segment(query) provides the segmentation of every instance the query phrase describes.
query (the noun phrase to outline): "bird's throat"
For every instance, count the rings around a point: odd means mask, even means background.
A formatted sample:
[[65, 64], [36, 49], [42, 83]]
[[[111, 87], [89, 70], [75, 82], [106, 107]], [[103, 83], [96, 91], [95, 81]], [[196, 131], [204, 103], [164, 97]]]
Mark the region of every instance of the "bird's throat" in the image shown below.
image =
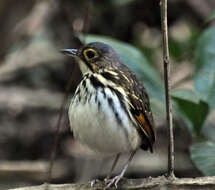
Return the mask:
[[86, 62], [85, 64], [81, 59], [77, 59], [77, 61], [79, 65], [81, 71], [84, 76], [86, 73], [90, 73], [91, 71], [87, 65], [86, 66]]
[[83, 75], [87, 73], [92, 73], [92, 72], [86, 64], [86, 63], [79, 59], [77, 61], [79, 65], [81, 71]]

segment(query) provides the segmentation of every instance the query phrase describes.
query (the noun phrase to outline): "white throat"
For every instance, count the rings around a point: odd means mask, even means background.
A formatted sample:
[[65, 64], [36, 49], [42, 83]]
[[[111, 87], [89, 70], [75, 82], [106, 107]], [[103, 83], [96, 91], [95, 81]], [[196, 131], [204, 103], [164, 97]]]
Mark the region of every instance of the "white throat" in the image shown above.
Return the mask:
[[92, 73], [92, 71], [88, 68], [90, 67], [86, 67], [88, 66], [80, 59], [78, 58], [76, 59], [79, 65], [81, 71], [84, 76], [86, 73]]

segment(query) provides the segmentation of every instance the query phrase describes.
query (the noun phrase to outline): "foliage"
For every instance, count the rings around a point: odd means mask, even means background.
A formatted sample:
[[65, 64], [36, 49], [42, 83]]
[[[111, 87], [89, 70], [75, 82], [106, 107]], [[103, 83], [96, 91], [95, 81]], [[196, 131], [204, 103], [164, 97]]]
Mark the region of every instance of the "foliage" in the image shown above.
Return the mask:
[[215, 143], [208, 141], [200, 143], [198, 143], [194, 144], [190, 149], [191, 155], [191, 157], [197, 167], [206, 175], [211, 176], [215, 175], [215, 161], [214, 157], [215, 153]]
[[211, 111], [214, 108], [215, 104], [215, 27], [210, 27], [212, 28], [207, 29], [200, 37], [196, 52], [196, 70], [194, 78], [195, 88], [197, 93], [202, 96], [202, 99], [209, 103]]
[[[207, 102], [210, 109], [210, 111], [208, 114], [214, 110], [215, 104], [215, 46], [215, 26], [205, 30], [199, 39], [196, 51], [196, 71], [194, 75], [194, 80], [196, 92], [201, 97], [202, 101]], [[208, 122], [204, 125], [207, 125], [207, 130], [202, 130], [202, 134], [206, 139], [207, 141], [199, 143], [193, 144], [190, 149], [191, 157], [197, 167], [206, 175], [215, 175], [215, 167], [214, 157], [215, 143], [214, 134], [215, 136], [214, 124]]]
[[190, 90], [182, 90], [173, 91], [172, 96], [178, 107], [177, 107], [181, 113], [181, 114], [187, 122], [186, 122], [189, 127], [195, 135], [199, 135], [201, 131], [203, 124], [207, 117], [209, 112], [209, 105], [205, 102], [194, 92]]

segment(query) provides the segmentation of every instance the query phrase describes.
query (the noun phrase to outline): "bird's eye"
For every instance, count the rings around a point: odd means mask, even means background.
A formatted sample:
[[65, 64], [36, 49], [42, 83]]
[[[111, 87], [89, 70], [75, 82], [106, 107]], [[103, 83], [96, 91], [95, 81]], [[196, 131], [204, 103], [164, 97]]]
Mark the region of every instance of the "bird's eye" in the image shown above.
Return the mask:
[[93, 60], [98, 57], [98, 56], [97, 52], [93, 49], [87, 49], [83, 52], [85, 57], [87, 61]]
[[90, 50], [88, 50], [86, 54], [89, 59], [91, 59], [95, 57], [95, 52]]

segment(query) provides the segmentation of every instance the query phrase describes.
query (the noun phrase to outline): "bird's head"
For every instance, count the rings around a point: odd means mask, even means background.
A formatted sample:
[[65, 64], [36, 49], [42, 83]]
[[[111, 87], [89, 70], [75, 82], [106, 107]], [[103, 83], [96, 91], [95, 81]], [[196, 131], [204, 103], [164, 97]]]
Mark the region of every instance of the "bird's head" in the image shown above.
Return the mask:
[[110, 46], [104, 43], [98, 42], [92, 42], [79, 49], [66, 49], [60, 50], [65, 54], [74, 57], [78, 62], [81, 70], [83, 74], [90, 73], [99, 72], [99, 71], [115, 64], [119, 62], [119, 54]]

